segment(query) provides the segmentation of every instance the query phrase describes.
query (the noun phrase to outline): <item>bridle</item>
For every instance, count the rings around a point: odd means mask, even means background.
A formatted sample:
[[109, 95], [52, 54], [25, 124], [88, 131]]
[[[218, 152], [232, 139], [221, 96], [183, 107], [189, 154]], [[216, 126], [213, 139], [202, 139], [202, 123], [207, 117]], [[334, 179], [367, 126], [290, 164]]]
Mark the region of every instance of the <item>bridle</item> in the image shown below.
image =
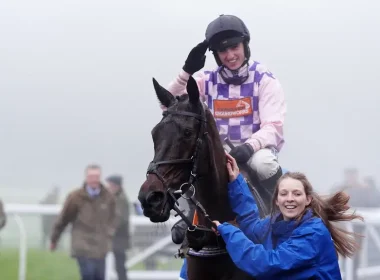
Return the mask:
[[[179, 115], [192, 117], [200, 121], [200, 126], [193, 154], [189, 159], [180, 159], [168, 160], [153, 162], [155, 161], [150, 162], [147, 170], [147, 174], [153, 174], [157, 176], [167, 190], [168, 199], [172, 202], [172, 209], [185, 221], [188, 226], [188, 230], [191, 231], [200, 230], [213, 232], [212, 227], [213, 224], [211, 219], [202, 205], [195, 197], [195, 189], [194, 184], [198, 175], [199, 152], [204, 142], [204, 137], [208, 134], [206, 127], [207, 122], [203, 105], [200, 103], [202, 106], [201, 114], [198, 114], [190, 112], [170, 110], [169, 109], [163, 112], [164, 118], [169, 115]], [[189, 180], [181, 185], [178, 190], [174, 190], [168, 187], [164, 177], [160, 173], [158, 170], [159, 166], [169, 164], [192, 164]], [[201, 228], [193, 224], [183, 213], [178, 207], [179, 205], [178, 200], [181, 196], [185, 199], [190, 200], [195, 205], [197, 210], [201, 212], [208, 221], [210, 222], [211, 228]], [[186, 196], [187, 192], [191, 192], [191, 195]]]

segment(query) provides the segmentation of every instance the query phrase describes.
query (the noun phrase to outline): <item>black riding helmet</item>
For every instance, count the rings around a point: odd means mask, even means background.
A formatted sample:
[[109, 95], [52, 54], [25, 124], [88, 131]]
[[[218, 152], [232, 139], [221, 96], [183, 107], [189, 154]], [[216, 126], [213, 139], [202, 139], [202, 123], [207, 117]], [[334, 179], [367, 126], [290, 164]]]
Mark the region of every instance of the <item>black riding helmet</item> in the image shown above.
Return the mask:
[[216, 19], [211, 22], [208, 26], [206, 30], [205, 37], [209, 44], [209, 48], [213, 53], [216, 61], [219, 66], [222, 64], [217, 54], [217, 51], [222, 51], [227, 48], [237, 44], [243, 42], [246, 60], [248, 61], [250, 57], [249, 40], [250, 42], [250, 33], [244, 22], [239, 18], [233, 15], [224, 15], [222, 14]]

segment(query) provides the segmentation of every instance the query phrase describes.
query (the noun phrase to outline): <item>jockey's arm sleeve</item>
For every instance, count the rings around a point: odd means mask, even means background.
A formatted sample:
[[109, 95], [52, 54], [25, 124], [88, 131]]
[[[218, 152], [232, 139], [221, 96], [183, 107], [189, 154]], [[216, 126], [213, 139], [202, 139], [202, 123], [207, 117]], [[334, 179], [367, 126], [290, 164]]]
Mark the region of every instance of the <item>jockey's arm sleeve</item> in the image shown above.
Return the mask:
[[321, 238], [320, 233], [311, 230], [304, 234], [298, 234], [294, 233], [287, 241], [283, 243], [273, 250], [266, 250], [263, 245], [254, 243], [245, 236], [241, 230], [229, 224], [225, 223], [217, 227], [218, 231], [221, 235], [226, 243], [226, 247], [229, 254], [236, 266], [254, 277], [268, 277], [275, 274], [292, 269], [296, 269], [302, 266], [312, 265], [316, 260], [318, 253], [318, 246], [320, 246]]
[[269, 219], [260, 219], [259, 212], [256, 202], [243, 176], [240, 173], [237, 178], [233, 181], [229, 183], [228, 188], [229, 201], [233, 211], [237, 216], [236, 221], [240, 228], [244, 233], [255, 241], [259, 242], [259, 238], [263, 236], [264, 233], [267, 229]]
[[75, 199], [75, 197], [72, 193], [67, 196], [63, 208], [59, 216], [58, 217], [53, 229], [51, 237], [51, 242], [54, 243], [58, 242], [59, 239], [61, 234], [65, 228], [68, 224], [69, 223], [74, 220], [77, 214], [77, 205]]
[[284, 141], [283, 128], [287, 108], [286, 106], [284, 94], [281, 84], [277, 79], [265, 74], [259, 87], [259, 100], [258, 104], [259, 108], [259, 115], [261, 124], [260, 126], [260, 130], [253, 134], [246, 142], [247, 143], [251, 144], [255, 152], [265, 147], [272, 146], [276, 148], [280, 151]]

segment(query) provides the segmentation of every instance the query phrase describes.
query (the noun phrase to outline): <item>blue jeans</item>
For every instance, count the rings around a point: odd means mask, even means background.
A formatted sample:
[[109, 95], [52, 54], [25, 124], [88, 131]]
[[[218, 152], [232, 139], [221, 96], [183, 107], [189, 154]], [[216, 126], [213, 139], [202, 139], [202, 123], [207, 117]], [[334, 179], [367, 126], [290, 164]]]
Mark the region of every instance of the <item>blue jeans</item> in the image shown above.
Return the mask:
[[81, 279], [82, 280], [105, 280], [105, 258], [101, 259], [95, 259], [83, 257], [76, 257], [80, 269]]

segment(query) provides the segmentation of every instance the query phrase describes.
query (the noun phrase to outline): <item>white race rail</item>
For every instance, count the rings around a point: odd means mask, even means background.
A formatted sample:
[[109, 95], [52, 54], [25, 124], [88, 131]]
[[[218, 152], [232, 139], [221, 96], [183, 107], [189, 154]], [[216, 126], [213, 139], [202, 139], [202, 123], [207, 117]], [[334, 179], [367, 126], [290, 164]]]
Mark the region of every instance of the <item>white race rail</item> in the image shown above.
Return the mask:
[[[18, 227], [20, 236], [19, 259], [19, 263], [18, 280], [26, 280], [27, 249], [28, 251], [27, 242], [27, 235], [21, 215], [34, 215], [38, 214], [43, 215], [55, 215], [59, 214], [62, 208], [62, 205], [51, 205], [29, 204], [5, 204], [4, 207], [6, 214], [14, 217]], [[127, 267], [130, 267], [141, 261], [170, 244], [172, 243], [171, 236], [169, 236], [162, 239], [127, 261]], [[144, 271], [130, 271], [128, 274], [129, 278], [133, 280], [141, 279], [165, 279], [169, 280], [178, 278], [179, 272], [163, 271], [155, 271], [152, 278], [152, 272]], [[151, 225], [152, 223], [149, 219], [143, 216], [131, 215], [130, 220], [131, 228], [140, 225]], [[112, 254], [108, 254], [107, 259], [106, 270], [107, 280], [115, 279], [115, 273], [113, 267], [113, 263]], [[171, 225], [172, 225], [181, 218], [179, 217], [175, 218], [171, 218], [165, 223]], [[174, 274], [177, 277], [173, 278]], [[174, 257], [175, 252], [173, 252]]]
[[[18, 280], [26, 280], [27, 237], [27, 233], [20, 215], [34, 214], [50, 214], [57, 215], [61, 211], [62, 205], [17, 204], [5, 204], [5, 212], [9, 215], [13, 215], [19, 229], [20, 236], [19, 259], [19, 275]], [[365, 218], [366, 236], [370, 236], [374, 242], [376, 247], [380, 251], [380, 236], [374, 226], [380, 226], [380, 208], [372, 209], [357, 209], [356, 213], [360, 214]], [[178, 279], [179, 272], [165, 271], [157, 271], [153, 272], [143, 271], [129, 271], [128, 275], [131, 280], [145, 279], [163, 279], [170, 280]], [[172, 243], [170, 235], [160, 240], [151, 246], [127, 261], [128, 268], [145, 259], [154, 253]], [[367, 261], [368, 243], [365, 238], [363, 250], [361, 256], [362, 263], [366, 266], [358, 269], [359, 277], [380, 276], [380, 265], [373, 267], [366, 267]], [[344, 273], [345, 280], [353, 280], [354, 267], [352, 259], [346, 259]], [[130, 220], [131, 226], [140, 225], [146, 225], [151, 224], [148, 218], [141, 216], [131, 215]], [[107, 280], [111, 280], [115, 279], [115, 273], [113, 269], [113, 258], [111, 253], [107, 257]], [[173, 224], [178, 221], [179, 217], [169, 219], [168, 223]], [[352, 223], [347, 223], [348, 230], [352, 230]]]
[[[371, 238], [377, 250], [380, 252], [380, 235], [374, 226], [380, 226], [380, 209], [378, 208], [371, 209], [367, 208], [363, 208], [361, 209], [357, 209], [356, 213], [362, 215], [364, 218], [365, 223], [364, 224], [365, 227], [363, 245], [362, 251], [360, 256], [361, 258], [361, 263], [366, 267], [359, 267], [357, 273], [359, 278], [369, 277], [380, 276], [380, 264], [376, 266], [369, 267], [367, 266], [368, 246], [368, 237], [372, 237]], [[355, 273], [353, 259], [347, 258], [345, 261], [345, 268], [342, 274], [345, 280], [353, 280]], [[348, 223], [348, 221], [345, 225], [348, 231], [353, 231], [353, 223]], [[353, 222], [356, 223], [363, 223], [358, 221]]]

